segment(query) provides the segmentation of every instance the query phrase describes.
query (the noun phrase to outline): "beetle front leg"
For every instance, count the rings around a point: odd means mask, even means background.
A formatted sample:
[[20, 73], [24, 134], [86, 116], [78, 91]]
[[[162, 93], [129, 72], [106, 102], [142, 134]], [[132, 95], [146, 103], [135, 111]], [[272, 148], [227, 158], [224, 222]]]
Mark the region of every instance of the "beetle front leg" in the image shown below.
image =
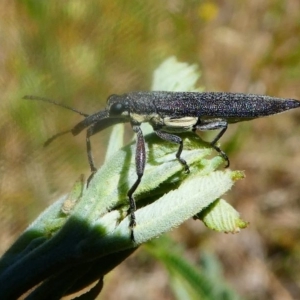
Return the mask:
[[146, 159], [145, 143], [142, 131], [139, 125], [132, 125], [132, 127], [133, 131], [137, 134], [136, 147], [135, 159], [137, 179], [133, 185], [128, 192], [127, 195], [129, 198], [129, 210], [130, 218], [131, 238], [134, 242], [134, 234], [133, 229], [136, 224], [135, 214], [136, 206], [135, 199], [134, 201], [133, 195], [140, 183], [143, 176], [145, 167]]
[[219, 120], [217, 121], [200, 121], [200, 123], [195, 125], [194, 130], [193, 128], [194, 131], [198, 130], [202, 131], [213, 130], [221, 129], [221, 130], [213, 140], [210, 144], [223, 158], [226, 162], [226, 168], [228, 168], [230, 164], [229, 158], [223, 150], [219, 148], [216, 144], [218, 141], [223, 135], [226, 132], [228, 125], [227, 121], [223, 120]]
[[88, 179], [87, 182], [87, 186], [88, 186], [90, 182], [97, 170], [97, 169], [95, 166], [94, 161], [92, 155], [91, 145], [90, 138], [91, 136], [98, 132], [98, 131], [94, 130], [96, 129], [94, 125], [92, 125], [92, 126], [88, 128], [86, 138], [86, 144], [88, 160], [89, 165], [91, 170], [91, 174]]
[[176, 157], [180, 163], [184, 166], [186, 172], [188, 173], [190, 172], [189, 167], [187, 163], [181, 156], [181, 155], [183, 148], [183, 142], [181, 138], [180, 137], [173, 134], [167, 133], [163, 131], [157, 130], [155, 130], [155, 133], [162, 139], [166, 141], [174, 143], [179, 144], [179, 146], [178, 150], [176, 154]]

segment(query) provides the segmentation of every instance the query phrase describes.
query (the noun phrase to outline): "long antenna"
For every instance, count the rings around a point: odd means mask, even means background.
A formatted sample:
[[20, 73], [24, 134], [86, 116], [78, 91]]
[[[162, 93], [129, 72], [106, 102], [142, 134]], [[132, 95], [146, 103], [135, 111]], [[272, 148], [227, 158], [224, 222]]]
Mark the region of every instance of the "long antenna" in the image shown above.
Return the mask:
[[[59, 103], [47, 98], [38, 96], [30, 95], [25, 95], [23, 98], [23, 99], [28, 100], [34, 100], [46, 102], [59, 106], [77, 113], [83, 116], [88, 117], [89, 115], [75, 109], [66, 105]], [[44, 147], [48, 146], [54, 140], [58, 137], [70, 132], [71, 132], [71, 130], [67, 130], [58, 133], [49, 138], [44, 144]]]
[[84, 113], [66, 105], [59, 103], [47, 98], [38, 96], [30, 95], [25, 95], [23, 98], [23, 99], [28, 100], [34, 100], [48, 102], [48, 103], [56, 105], [72, 111], [77, 113], [81, 115], [86, 117], [89, 116], [88, 114]]
[[64, 134], [69, 133], [72, 131], [70, 130], [66, 130], [68, 131], [63, 131], [56, 134], [51, 137], [44, 142], [43, 146], [45, 147], [49, 145], [54, 140], [58, 137], [64, 135]]

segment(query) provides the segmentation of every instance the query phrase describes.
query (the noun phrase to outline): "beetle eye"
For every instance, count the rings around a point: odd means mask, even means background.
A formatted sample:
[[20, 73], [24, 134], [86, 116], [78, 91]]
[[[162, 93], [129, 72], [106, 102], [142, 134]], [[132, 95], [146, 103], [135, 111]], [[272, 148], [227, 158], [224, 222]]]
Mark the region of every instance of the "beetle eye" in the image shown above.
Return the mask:
[[125, 106], [121, 103], [116, 103], [112, 104], [109, 111], [110, 115], [118, 115], [123, 114], [121, 113], [125, 110]]

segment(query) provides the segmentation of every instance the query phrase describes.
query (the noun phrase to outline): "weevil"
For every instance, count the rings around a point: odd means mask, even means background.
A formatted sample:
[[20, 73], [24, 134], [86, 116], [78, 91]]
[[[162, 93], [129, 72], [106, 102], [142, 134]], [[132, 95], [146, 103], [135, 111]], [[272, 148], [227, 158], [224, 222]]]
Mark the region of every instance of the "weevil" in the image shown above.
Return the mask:
[[45, 98], [33, 96], [24, 96], [25, 99], [46, 101], [76, 112], [86, 117], [70, 130], [56, 134], [45, 143], [48, 144], [61, 135], [70, 132], [75, 136], [87, 128], [86, 141], [87, 155], [91, 173], [88, 183], [96, 171], [91, 149], [90, 137], [110, 126], [120, 123], [130, 122], [133, 131], [136, 135], [136, 149], [135, 160], [137, 179], [128, 192], [131, 236], [134, 241], [133, 229], [136, 224], [135, 214], [136, 206], [133, 196], [142, 179], [146, 163], [145, 142], [140, 125], [145, 122], [150, 123], [154, 131], [161, 139], [178, 145], [176, 156], [177, 160], [182, 164], [186, 172], [189, 172], [189, 166], [181, 156], [183, 148], [183, 140], [176, 134], [188, 131], [194, 131], [221, 130], [209, 144], [226, 160], [226, 167], [229, 167], [230, 162], [225, 152], [218, 147], [217, 143], [227, 129], [228, 124], [251, 120], [261, 117], [277, 114], [300, 106], [300, 101], [293, 99], [288, 99], [252, 94], [217, 92], [194, 92], [140, 91], [119, 95], [111, 95], [107, 100], [106, 108], [100, 111], [90, 115], [83, 113], [65, 105], [60, 104]]

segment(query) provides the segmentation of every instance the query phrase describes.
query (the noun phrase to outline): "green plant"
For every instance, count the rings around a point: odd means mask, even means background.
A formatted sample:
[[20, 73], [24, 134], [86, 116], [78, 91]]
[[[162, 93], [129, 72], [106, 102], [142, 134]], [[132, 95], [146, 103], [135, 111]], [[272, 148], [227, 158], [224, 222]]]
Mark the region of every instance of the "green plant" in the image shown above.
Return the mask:
[[[134, 143], [126, 146], [115, 152], [122, 144], [123, 128], [117, 125], [113, 132], [108, 151], [108, 156], [104, 164], [95, 175], [87, 190], [81, 177], [74, 186], [70, 194], [61, 198], [42, 213], [25, 231], [4, 255], [0, 262], [0, 299], [15, 299], [36, 285], [41, 284], [30, 294], [29, 299], [58, 299], [65, 295], [71, 294], [94, 282], [99, 282], [84, 297], [93, 298], [101, 291], [103, 276], [119, 264], [139, 246], [168, 231], [194, 216], [203, 219], [207, 226], [220, 231], [235, 231], [246, 226], [234, 209], [219, 198], [232, 187], [235, 181], [243, 177], [241, 172], [222, 169], [218, 170], [223, 162], [221, 157], [207, 158], [212, 150], [209, 145], [193, 134], [182, 135], [184, 139], [184, 149], [183, 156], [187, 161], [191, 170], [190, 174], [185, 173], [174, 156], [177, 146], [164, 142], [153, 134], [148, 134], [145, 138], [147, 145], [147, 164], [142, 182], [135, 194], [137, 205], [136, 217], [137, 225], [134, 229], [135, 242], [131, 240], [129, 227], [127, 191], [136, 178], [134, 158], [135, 147]], [[180, 75], [180, 67], [184, 70], [185, 78], [188, 84], [184, 86], [184, 80], [171, 81], [173, 90], [182, 89], [191, 90], [197, 79], [195, 67], [177, 63], [175, 59], [171, 58], [165, 62], [156, 74], [157, 78], [167, 70], [172, 74], [177, 69], [176, 76]], [[163, 261], [169, 262], [168, 267], [174, 270], [175, 267], [195, 284], [197, 278], [205, 281], [209, 291], [213, 285], [206, 280], [177, 256], [151, 250], [155, 257], [164, 257]], [[157, 86], [160, 81], [154, 80], [154, 90]], [[214, 293], [206, 295], [208, 300]], [[169, 89], [162, 84], [161, 89]]]

